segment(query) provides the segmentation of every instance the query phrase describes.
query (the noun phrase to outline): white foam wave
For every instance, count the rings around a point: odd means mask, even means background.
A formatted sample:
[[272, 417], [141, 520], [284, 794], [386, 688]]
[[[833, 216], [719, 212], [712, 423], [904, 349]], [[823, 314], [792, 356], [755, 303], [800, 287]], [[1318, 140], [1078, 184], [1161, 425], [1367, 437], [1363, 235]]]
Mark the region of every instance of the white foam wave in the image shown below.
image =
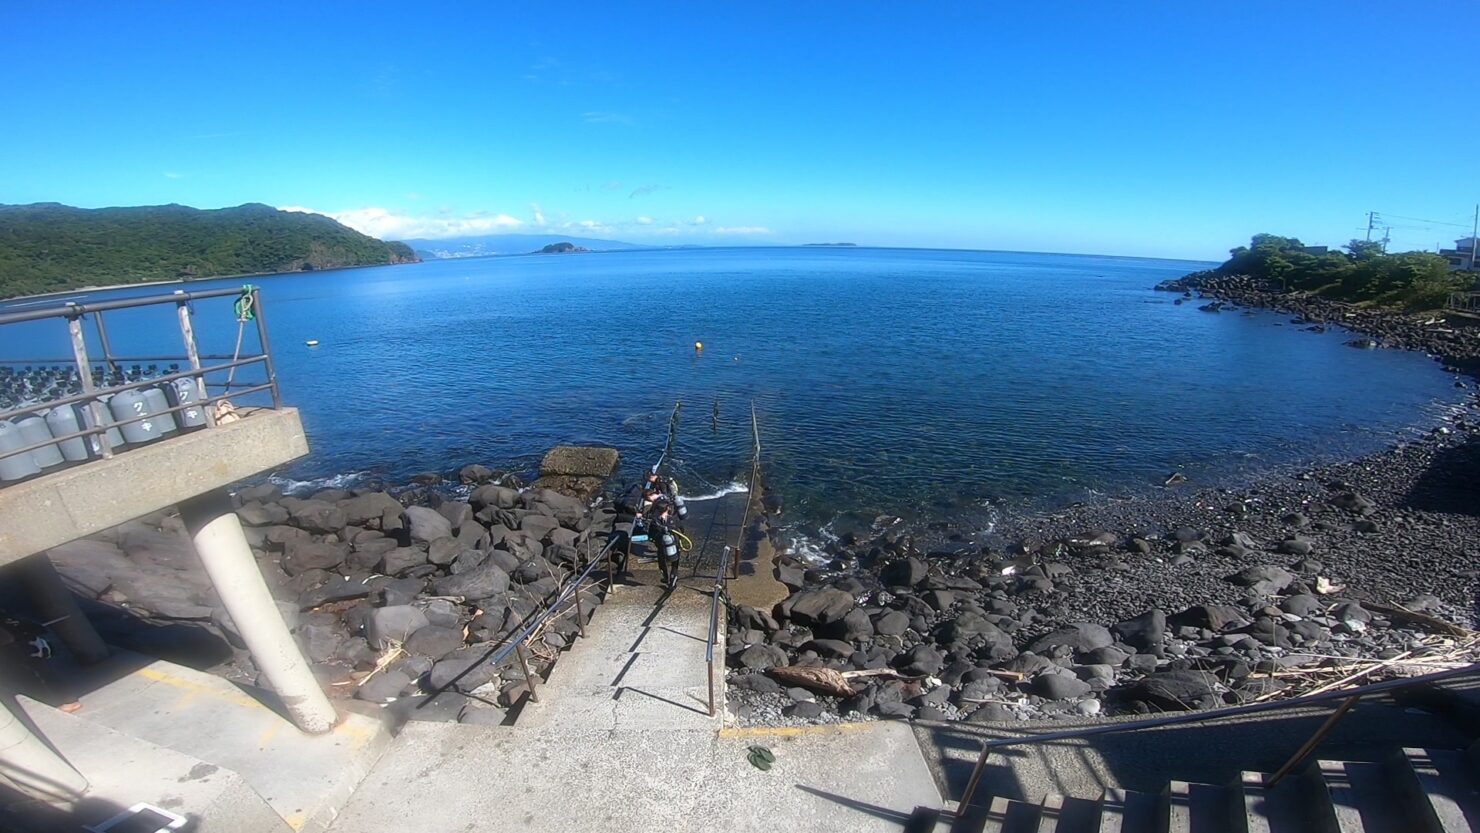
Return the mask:
[[715, 492], [694, 496], [684, 495], [684, 500], [690, 503], [717, 499], [732, 494], [748, 492], [748, 486], [737, 481], [719, 488]]
[[308, 494], [327, 489], [342, 489], [350, 487], [371, 474], [367, 470], [305, 480], [298, 480], [279, 475], [270, 475], [268, 481], [274, 484], [286, 495]]

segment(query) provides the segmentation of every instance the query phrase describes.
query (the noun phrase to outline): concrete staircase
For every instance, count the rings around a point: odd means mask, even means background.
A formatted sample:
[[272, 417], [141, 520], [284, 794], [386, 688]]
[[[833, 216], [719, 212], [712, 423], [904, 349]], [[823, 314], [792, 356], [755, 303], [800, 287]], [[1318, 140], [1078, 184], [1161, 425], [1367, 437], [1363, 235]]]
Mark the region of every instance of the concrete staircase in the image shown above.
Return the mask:
[[[636, 582], [620, 585], [607, 597], [587, 631], [557, 662], [546, 684], [537, 689], [538, 701], [525, 703], [515, 724], [521, 727], [559, 726], [595, 729], [646, 728], [716, 730], [723, 715], [723, 667], [716, 674], [717, 715], [709, 716], [706, 653], [711, 598], [700, 582], [686, 581], [670, 593], [661, 588], [656, 570], [635, 570]], [[719, 657], [723, 657], [724, 624], [721, 620]]]
[[1210, 784], [1171, 781], [1160, 794], [1114, 789], [1094, 798], [1048, 796], [1039, 804], [996, 797], [943, 829], [989, 833], [1308, 833], [1480, 833], [1480, 746], [1479, 742], [1466, 750], [1405, 748], [1378, 762], [1319, 760], [1267, 788], [1267, 773], [1245, 772], [1234, 783]]
[[[487, 726], [413, 722], [407, 725], [340, 814], [331, 831], [347, 833], [459, 833], [507, 830], [598, 830], [608, 833], [747, 831], [897, 831], [915, 819], [930, 823], [941, 796], [910, 727], [898, 722], [765, 730], [724, 728], [723, 689], [717, 688], [718, 715], [708, 715], [705, 652], [711, 582], [689, 579], [667, 595], [650, 565], [636, 565], [632, 581], [618, 587], [596, 611], [586, 633], [561, 657], [536, 702], [526, 703], [513, 725]], [[776, 759], [768, 771], [749, 761], [753, 746], [766, 746]]]

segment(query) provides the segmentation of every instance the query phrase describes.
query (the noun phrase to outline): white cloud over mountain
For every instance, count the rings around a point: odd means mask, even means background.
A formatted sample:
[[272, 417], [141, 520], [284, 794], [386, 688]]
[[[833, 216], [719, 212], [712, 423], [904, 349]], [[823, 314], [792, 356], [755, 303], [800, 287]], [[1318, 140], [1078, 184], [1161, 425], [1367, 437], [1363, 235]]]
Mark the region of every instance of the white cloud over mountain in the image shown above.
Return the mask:
[[[430, 239], [481, 235], [515, 230], [525, 226], [525, 221], [504, 213], [475, 212], [464, 215], [436, 214], [428, 215], [408, 215], [377, 207], [370, 207], [336, 212], [320, 211], [299, 206], [281, 206], [282, 210], [325, 215], [351, 228], [373, 237], [389, 240], [425, 238]], [[537, 223], [544, 218], [536, 211]]]
[[538, 204], [530, 204], [531, 218], [526, 220], [501, 212], [475, 212], [456, 214], [446, 211], [421, 214], [411, 214], [380, 207], [369, 207], [336, 211], [321, 211], [301, 206], [280, 206], [281, 210], [325, 215], [364, 234], [386, 240], [423, 239], [440, 239], [536, 230], [551, 231], [564, 230], [585, 235], [652, 237], [657, 236], [669, 237], [681, 235], [700, 238], [716, 235], [733, 236], [766, 236], [774, 233], [771, 229], [759, 226], [715, 226], [702, 214], [687, 220], [665, 220], [643, 215], [630, 220], [609, 221], [593, 219], [569, 220], [558, 212], [548, 217]]

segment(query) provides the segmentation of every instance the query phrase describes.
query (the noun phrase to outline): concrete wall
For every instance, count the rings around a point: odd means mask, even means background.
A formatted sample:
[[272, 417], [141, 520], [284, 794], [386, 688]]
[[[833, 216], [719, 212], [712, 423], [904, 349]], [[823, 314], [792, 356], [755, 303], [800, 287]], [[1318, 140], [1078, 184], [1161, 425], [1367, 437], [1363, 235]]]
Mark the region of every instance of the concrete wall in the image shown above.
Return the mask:
[[96, 460], [0, 489], [0, 565], [94, 533], [267, 471], [307, 454], [308, 447], [297, 409], [287, 408], [279, 411], [261, 410], [235, 422], [171, 438], [119, 454], [108, 460]]

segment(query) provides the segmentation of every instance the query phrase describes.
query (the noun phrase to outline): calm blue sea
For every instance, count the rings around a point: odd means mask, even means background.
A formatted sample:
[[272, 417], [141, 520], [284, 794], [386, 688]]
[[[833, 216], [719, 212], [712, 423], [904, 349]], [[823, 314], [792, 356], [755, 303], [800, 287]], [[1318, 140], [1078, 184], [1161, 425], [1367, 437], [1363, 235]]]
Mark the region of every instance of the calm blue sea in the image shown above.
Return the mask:
[[[683, 401], [677, 456], [689, 491], [716, 491], [742, 476], [748, 464], [750, 402], [758, 410], [767, 471], [793, 522], [818, 528], [838, 519], [887, 515], [980, 523], [998, 509], [1052, 504], [1146, 489], [1177, 469], [1197, 483], [1228, 481], [1260, 469], [1366, 453], [1415, 430], [1460, 399], [1439, 366], [1419, 354], [1346, 348], [1346, 333], [1309, 333], [1273, 314], [1208, 313], [1149, 287], [1208, 264], [1160, 260], [996, 252], [865, 249], [737, 248], [474, 259], [253, 279], [261, 286], [285, 399], [301, 408], [313, 453], [285, 474], [300, 482], [353, 474], [393, 479], [475, 462], [530, 471], [545, 450], [558, 443], [609, 443], [624, 452], [629, 475], [659, 453], [674, 402]], [[115, 351], [138, 354], [179, 351], [177, 332], [160, 314], [125, 313], [109, 316]], [[69, 355], [63, 327], [35, 325], [0, 335], [0, 358]], [[209, 352], [231, 353], [237, 328], [226, 303], [200, 303], [196, 329]], [[172, 286], [96, 293], [92, 297], [161, 293]], [[192, 283], [191, 289], [240, 284], [241, 280]]]

